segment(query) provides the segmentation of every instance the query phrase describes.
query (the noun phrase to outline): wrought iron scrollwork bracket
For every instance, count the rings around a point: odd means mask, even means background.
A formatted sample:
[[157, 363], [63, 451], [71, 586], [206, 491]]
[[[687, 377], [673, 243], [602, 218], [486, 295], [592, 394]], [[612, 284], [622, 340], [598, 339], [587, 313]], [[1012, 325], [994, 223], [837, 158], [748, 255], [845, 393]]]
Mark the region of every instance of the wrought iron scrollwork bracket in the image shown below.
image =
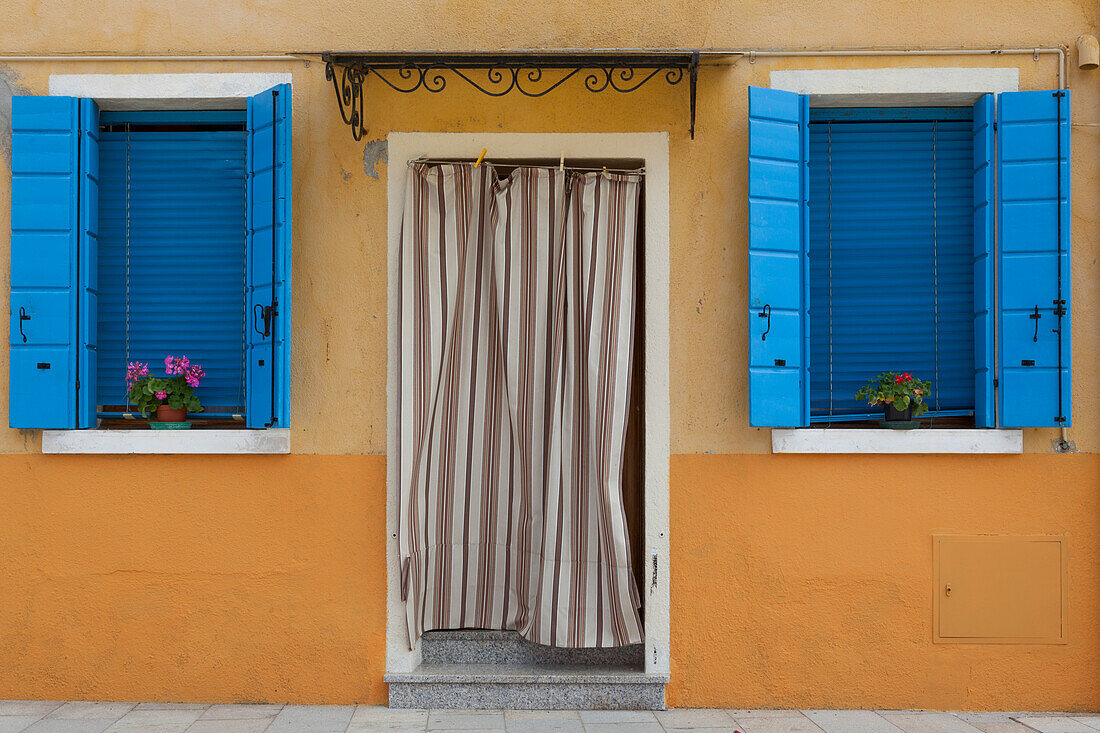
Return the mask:
[[355, 140], [361, 140], [367, 132], [364, 110], [364, 84], [372, 76], [394, 91], [408, 94], [421, 90], [437, 94], [446, 88], [449, 73], [485, 95], [500, 98], [512, 92], [534, 98], [548, 94], [578, 75], [584, 75], [583, 84], [589, 92], [598, 93], [609, 89], [622, 93], [633, 92], [660, 75], [670, 87], [679, 84], [687, 73], [690, 111], [689, 132], [694, 139], [699, 51], [632, 53], [531, 52], [520, 53], [389, 53], [327, 52], [322, 55], [327, 80], [332, 82], [343, 122], [350, 127]]

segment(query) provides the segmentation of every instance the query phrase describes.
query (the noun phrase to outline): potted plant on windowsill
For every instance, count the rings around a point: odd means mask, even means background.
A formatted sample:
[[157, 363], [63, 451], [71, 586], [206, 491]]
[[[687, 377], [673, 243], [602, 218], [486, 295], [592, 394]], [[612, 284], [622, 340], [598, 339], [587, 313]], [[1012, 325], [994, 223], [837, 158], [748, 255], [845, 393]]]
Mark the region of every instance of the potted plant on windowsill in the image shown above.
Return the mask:
[[931, 395], [931, 383], [914, 377], [911, 373], [899, 373], [890, 371], [882, 373], [872, 379], [855, 393], [855, 399], [865, 399], [870, 405], [883, 407], [885, 413], [883, 426], [895, 429], [911, 429], [917, 427], [918, 423], [915, 419], [927, 411], [926, 399]]
[[156, 429], [188, 429], [192, 426], [186, 419], [188, 413], [200, 412], [203, 408], [194, 392], [206, 374], [200, 365], [193, 365], [186, 356], [177, 357], [167, 356], [164, 361], [166, 376], [162, 378], [151, 375], [148, 364], [137, 362], [128, 363], [126, 378], [129, 402], [140, 410], [147, 419], [151, 413], [156, 413], [156, 421], [150, 421], [150, 427]]

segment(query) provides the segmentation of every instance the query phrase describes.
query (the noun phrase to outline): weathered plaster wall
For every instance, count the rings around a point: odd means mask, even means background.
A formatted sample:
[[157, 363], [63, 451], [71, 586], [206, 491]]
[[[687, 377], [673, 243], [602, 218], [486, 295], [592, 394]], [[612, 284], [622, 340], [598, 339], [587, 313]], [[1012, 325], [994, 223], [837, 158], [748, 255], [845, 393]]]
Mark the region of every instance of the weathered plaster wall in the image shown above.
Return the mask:
[[[683, 455], [672, 458], [672, 681], [668, 697], [676, 706], [913, 708], [959, 710], [1028, 709], [1100, 710], [1100, 602], [1100, 455], [1084, 456], [723, 456]], [[1054, 534], [1068, 537], [1069, 644], [1058, 645], [932, 644], [932, 534]]]
[[377, 456], [113, 457], [10, 456], [0, 460], [0, 589], [0, 698], [255, 702], [288, 701], [327, 703], [384, 700], [385, 615], [385, 459]]
[[[356, 144], [340, 121], [320, 62], [0, 62], [0, 126], [4, 125], [3, 87], [46, 94], [50, 73], [292, 72], [294, 76], [294, 312], [292, 457], [123, 459], [39, 456], [37, 432], [0, 431], [0, 697], [94, 697], [193, 700], [381, 701], [384, 642], [384, 490], [386, 422], [386, 180], [385, 138], [390, 131], [670, 132], [671, 168], [671, 331], [672, 486], [673, 672], [670, 699], [677, 704], [1100, 708], [1094, 682], [1100, 669], [1097, 496], [1100, 491], [1100, 334], [1099, 127], [1073, 128], [1074, 425], [1069, 434], [1086, 456], [1048, 455], [1054, 430], [1026, 431], [1026, 457], [918, 458], [769, 456], [769, 432], [748, 427], [745, 215], [746, 85], [767, 86], [773, 69], [1018, 66], [1022, 90], [1056, 86], [1050, 57], [770, 59], [700, 70], [697, 140], [687, 136], [687, 88], [651, 83], [633, 95], [591, 94], [571, 82], [543, 99], [483, 97], [453, 79], [443, 94], [398, 95], [372, 83], [367, 90], [367, 139]], [[539, 47], [1018, 46], [1069, 44], [1082, 32], [1100, 33], [1093, 0], [894, 1], [776, 0], [547, 2], [291, 0], [138, 4], [116, 0], [9, 0], [0, 29], [0, 53], [274, 53], [352, 48], [383, 49]], [[931, 532], [1065, 532], [1070, 538], [1071, 642], [1063, 647], [931, 645]], [[1100, 123], [1100, 72], [1077, 72], [1070, 56], [1075, 121]], [[10, 189], [0, 184], [0, 301], [7, 301]], [[0, 385], [7, 382], [7, 351], [0, 347]], [[0, 179], [8, 179], [8, 159], [0, 154]]]

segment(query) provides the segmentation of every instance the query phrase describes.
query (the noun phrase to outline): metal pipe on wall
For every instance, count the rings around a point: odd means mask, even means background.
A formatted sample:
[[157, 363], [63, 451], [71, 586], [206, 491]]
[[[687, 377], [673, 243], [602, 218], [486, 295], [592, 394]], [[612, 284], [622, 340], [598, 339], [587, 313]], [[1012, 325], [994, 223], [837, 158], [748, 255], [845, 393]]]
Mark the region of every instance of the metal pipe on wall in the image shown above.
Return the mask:
[[[724, 57], [749, 57], [750, 61], [760, 58], [784, 57], [905, 56], [1022, 55], [1030, 54], [1037, 60], [1041, 54], [1056, 54], [1058, 58], [1058, 87], [1065, 88], [1065, 52], [1061, 47], [998, 48], [878, 49], [713, 49], [699, 50], [701, 59]], [[7, 63], [25, 61], [37, 62], [54, 61], [196, 62], [201, 61], [227, 62], [234, 61], [310, 61], [309, 56], [319, 56], [321, 52], [298, 52], [289, 54], [259, 55], [88, 55], [63, 54], [34, 55], [0, 54], [0, 62]], [[485, 53], [580, 53], [589, 54], [612, 53], [681, 53], [695, 49], [528, 49], [508, 51], [494, 51]]]

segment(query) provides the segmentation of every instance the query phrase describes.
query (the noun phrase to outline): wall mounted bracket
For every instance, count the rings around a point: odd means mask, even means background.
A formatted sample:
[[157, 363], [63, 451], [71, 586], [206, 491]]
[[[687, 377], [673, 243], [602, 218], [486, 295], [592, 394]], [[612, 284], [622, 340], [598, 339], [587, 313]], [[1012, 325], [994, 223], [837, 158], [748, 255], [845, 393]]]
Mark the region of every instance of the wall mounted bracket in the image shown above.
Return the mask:
[[459, 78], [487, 96], [502, 97], [514, 91], [528, 97], [542, 97], [580, 74], [584, 74], [583, 85], [589, 92], [598, 93], [609, 89], [622, 93], [634, 92], [659, 74], [670, 85], [678, 85], [687, 75], [689, 90], [689, 133], [694, 138], [697, 79], [700, 53], [696, 50], [644, 51], [530, 51], [495, 52], [379, 52], [327, 51], [322, 54], [326, 77], [333, 85], [342, 119], [350, 127], [355, 140], [361, 140], [366, 133], [364, 114], [364, 83], [372, 75], [394, 91], [408, 94], [421, 89], [437, 94], [446, 88], [449, 74]]

